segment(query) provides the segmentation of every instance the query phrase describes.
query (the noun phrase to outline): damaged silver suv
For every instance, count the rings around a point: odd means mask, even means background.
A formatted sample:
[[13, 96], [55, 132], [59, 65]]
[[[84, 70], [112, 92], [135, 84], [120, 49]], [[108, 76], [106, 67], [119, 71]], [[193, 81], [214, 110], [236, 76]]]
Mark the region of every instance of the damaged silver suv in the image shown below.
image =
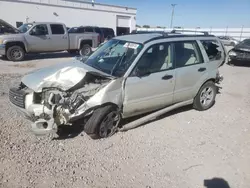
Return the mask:
[[217, 68], [225, 62], [225, 50], [217, 37], [206, 34], [202, 35], [185, 35], [180, 33], [172, 32], [170, 33], [155, 33], [126, 35], [114, 38], [104, 44], [100, 47], [91, 55], [72, 62], [38, 70], [23, 77], [19, 87], [10, 89], [9, 94], [9, 99], [26, 117], [32, 121], [32, 129], [35, 134], [46, 134], [56, 131], [60, 126], [69, 125], [76, 126], [73, 122], [85, 122], [84, 131], [93, 138], [103, 138], [108, 137], [115, 133], [119, 128], [119, 123], [122, 118], [126, 118], [172, 106], [177, 107], [192, 104], [195, 109], [200, 110], [207, 110], [214, 104], [217, 91], [216, 83], [219, 83], [222, 79]]

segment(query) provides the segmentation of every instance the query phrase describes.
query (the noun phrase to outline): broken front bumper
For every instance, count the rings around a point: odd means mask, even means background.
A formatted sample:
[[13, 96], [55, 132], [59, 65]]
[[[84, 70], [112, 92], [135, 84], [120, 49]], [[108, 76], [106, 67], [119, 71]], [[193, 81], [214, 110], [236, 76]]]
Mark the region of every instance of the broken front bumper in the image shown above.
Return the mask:
[[33, 95], [32, 93], [28, 93], [24, 91], [17, 88], [11, 88], [9, 91], [9, 99], [11, 103], [20, 114], [26, 119], [32, 122], [31, 127], [32, 132], [37, 135], [43, 135], [57, 131], [57, 126], [53, 118], [53, 110], [48, 110], [44, 105], [40, 104], [33, 104]]

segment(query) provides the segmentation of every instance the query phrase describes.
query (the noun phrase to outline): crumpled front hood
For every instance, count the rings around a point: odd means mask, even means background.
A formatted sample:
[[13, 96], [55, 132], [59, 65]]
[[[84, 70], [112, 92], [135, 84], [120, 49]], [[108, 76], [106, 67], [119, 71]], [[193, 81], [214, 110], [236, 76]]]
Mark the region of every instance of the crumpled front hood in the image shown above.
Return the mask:
[[47, 68], [40, 69], [27, 75], [22, 78], [22, 83], [24, 84], [31, 89], [36, 92], [41, 92], [43, 88], [59, 88], [64, 91], [67, 91], [81, 81], [85, 76], [87, 72], [92, 72], [105, 76], [109, 76], [104, 73], [93, 68], [79, 61], [75, 61], [67, 63], [58, 64], [54, 66], [51, 66]]
[[17, 33], [20, 31], [16, 30], [18, 29], [14, 27], [5, 21], [1, 19], [0, 20], [0, 34], [9, 34], [7, 33], [11, 34], [13, 33]]

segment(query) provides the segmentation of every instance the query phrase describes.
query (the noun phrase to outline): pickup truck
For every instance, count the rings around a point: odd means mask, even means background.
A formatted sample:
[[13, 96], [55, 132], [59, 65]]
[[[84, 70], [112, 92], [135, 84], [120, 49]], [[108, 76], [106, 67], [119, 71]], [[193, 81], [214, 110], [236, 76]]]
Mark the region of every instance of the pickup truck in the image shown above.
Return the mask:
[[8, 60], [13, 61], [20, 61], [24, 59], [26, 53], [31, 53], [54, 52], [59, 51], [63, 51], [67, 50], [69, 53], [73, 53], [78, 52], [83, 56], [87, 56], [92, 52], [92, 48], [97, 48], [100, 42], [99, 38], [97, 33], [68, 33], [66, 26], [61, 23], [37, 22], [24, 24], [18, 28], [19, 33], [15, 34], [0, 35], [0, 55], [5, 56]]

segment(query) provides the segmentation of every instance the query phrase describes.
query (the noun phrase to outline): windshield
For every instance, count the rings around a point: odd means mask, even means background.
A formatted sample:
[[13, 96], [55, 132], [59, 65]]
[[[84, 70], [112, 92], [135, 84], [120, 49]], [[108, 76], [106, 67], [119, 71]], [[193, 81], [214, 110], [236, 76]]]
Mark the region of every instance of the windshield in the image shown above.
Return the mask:
[[30, 24], [23, 24], [23, 25], [18, 28], [18, 29], [20, 32], [21, 33], [25, 33], [34, 25]]
[[84, 63], [107, 74], [109, 74], [116, 77], [119, 77], [123, 76], [134, 60], [140, 52], [143, 46], [144, 45], [140, 44], [124, 41], [113, 39], [105, 43], [92, 54]]
[[246, 39], [242, 41], [242, 44], [250, 46], [250, 39]]
[[77, 33], [78, 27], [73, 27], [69, 29], [68, 32], [69, 33]]

